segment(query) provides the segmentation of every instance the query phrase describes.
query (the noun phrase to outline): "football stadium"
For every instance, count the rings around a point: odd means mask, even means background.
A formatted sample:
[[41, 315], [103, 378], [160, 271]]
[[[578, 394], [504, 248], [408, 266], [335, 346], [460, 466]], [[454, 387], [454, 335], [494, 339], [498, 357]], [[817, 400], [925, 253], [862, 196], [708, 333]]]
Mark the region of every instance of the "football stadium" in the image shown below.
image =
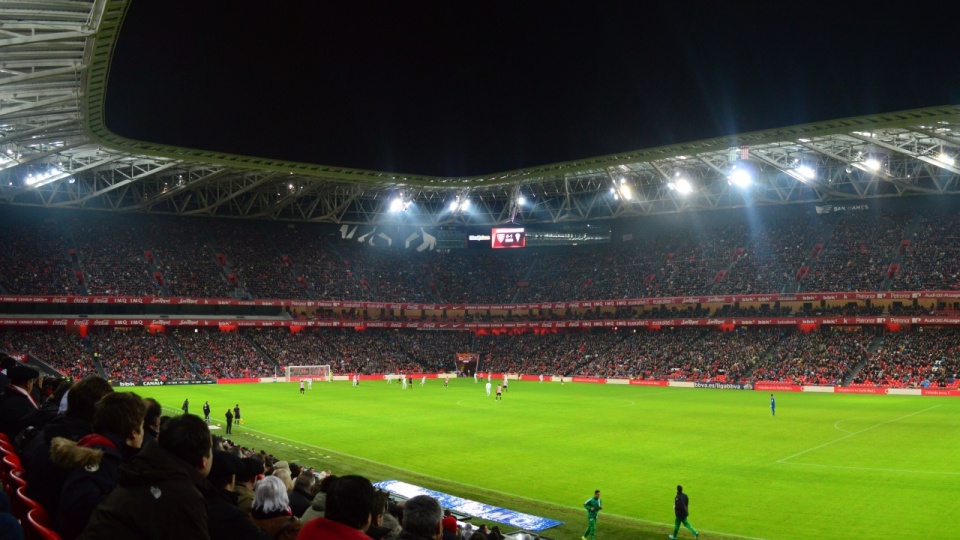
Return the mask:
[[[108, 128], [105, 117], [107, 86], [129, 1], [0, 2], [0, 352], [4, 353], [0, 412], [2, 538], [298, 538], [554, 539], [808, 539], [863, 535], [889, 539], [956, 535], [960, 464], [960, 163], [960, 105], [946, 105], [823, 121], [471, 176], [433, 176], [290, 161], [132, 139]], [[159, 463], [169, 472], [151, 477], [143, 471]], [[359, 505], [358, 523], [344, 517]]]

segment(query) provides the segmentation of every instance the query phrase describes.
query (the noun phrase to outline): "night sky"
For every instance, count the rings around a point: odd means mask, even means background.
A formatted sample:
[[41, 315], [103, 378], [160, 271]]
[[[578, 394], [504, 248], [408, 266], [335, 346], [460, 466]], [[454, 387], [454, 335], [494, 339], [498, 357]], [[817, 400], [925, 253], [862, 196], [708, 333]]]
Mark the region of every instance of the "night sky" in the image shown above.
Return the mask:
[[517, 0], [512, 2], [410, 1], [280, 2], [162, 1], [132, 0], [111, 68], [106, 107], [106, 125], [119, 134], [141, 140], [247, 155], [338, 166], [441, 176], [476, 175], [796, 124], [960, 102], [960, 65], [949, 3], [819, 2], [548, 2]]

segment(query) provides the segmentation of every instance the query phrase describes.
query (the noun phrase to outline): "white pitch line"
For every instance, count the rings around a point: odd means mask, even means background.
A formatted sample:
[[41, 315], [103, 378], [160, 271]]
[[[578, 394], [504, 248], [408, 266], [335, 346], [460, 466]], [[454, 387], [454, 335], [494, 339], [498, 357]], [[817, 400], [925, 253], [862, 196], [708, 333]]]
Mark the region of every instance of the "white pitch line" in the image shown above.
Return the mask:
[[876, 472], [907, 473], [905, 474], [927, 474], [931, 475], [960, 476], [960, 471], [938, 471], [918, 470], [900, 469], [878, 468], [859, 467], [853, 466], [834, 465], [807, 463], [787, 463], [788, 465], [843, 469], [858, 470]]
[[799, 456], [819, 449], [836, 443], [878, 427], [929, 411], [936, 408], [940, 407], [940, 405], [936, 405], [926, 409], [912, 413], [903, 416], [879, 423], [861, 430], [817, 446], [797, 453], [777, 461], [775, 463], [782, 463]]
[[[516, 494], [503, 492], [485, 487], [459, 482], [454, 483], [485, 492], [536, 503], [543, 503], [543, 499], [536, 499]], [[428, 478], [434, 478], [419, 472], [353, 455], [337, 452], [343, 456], [406, 472], [410, 474]], [[630, 516], [625, 516], [614, 514], [607, 514], [624, 520], [670, 528], [672, 523], [654, 521]], [[764, 538], [746, 536], [733, 533], [729, 533], [699, 529], [712, 535], [751, 540], [768, 540]], [[305, 442], [274, 435], [271, 435], [277, 439], [282, 439], [320, 450], [328, 450], [318, 446], [311, 445]], [[579, 507], [564, 506], [559, 504], [555, 506], [566, 508], [570, 510], [580, 510]], [[258, 437], [264, 440], [276, 443], [280, 441], [266, 437]], [[248, 428], [247, 430], [267, 435], [271, 434]], [[328, 459], [331, 456], [323, 456]], [[310, 451], [316, 455], [317, 452]]]

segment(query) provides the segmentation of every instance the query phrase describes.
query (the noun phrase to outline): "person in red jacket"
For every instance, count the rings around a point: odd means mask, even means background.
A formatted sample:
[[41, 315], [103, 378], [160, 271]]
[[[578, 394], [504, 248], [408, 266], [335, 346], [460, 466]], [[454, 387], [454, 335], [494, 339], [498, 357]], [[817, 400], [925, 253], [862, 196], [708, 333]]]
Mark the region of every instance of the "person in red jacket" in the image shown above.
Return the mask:
[[299, 540], [371, 540], [365, 533], [371, 522], [371, 516], [376, 490], [367, 478], [355, 475], [348, 475], [335, 479], [327, 489], [325, 517], [319, 517], [304, 524], [297, 538]]

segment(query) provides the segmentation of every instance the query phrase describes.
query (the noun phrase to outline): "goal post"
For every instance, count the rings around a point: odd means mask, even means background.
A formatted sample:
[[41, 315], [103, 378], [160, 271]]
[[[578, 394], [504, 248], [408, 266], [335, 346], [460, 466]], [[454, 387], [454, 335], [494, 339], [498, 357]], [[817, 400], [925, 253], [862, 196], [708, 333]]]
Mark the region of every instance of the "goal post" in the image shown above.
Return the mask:
[[288, 381], [296, 381], [308, 379], [328, 381], [332, 380], [330, 365], [312, 365], [308, 366], [287, 366], [285, 369], [285, 375]]

